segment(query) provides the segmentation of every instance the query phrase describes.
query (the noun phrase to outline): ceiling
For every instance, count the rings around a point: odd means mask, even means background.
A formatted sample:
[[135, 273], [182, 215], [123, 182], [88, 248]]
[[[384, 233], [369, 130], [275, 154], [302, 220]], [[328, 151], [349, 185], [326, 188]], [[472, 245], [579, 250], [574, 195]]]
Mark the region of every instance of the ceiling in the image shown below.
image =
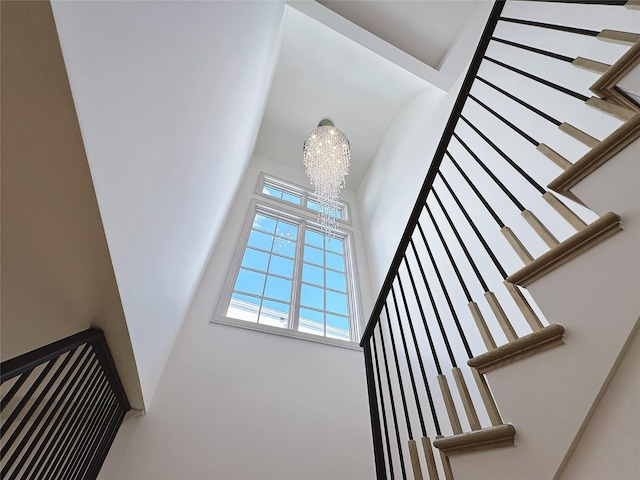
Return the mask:
[[[352, 157], [351, 170], [347, 180], [347, 188], [356, 190], [394, 118], [409, 100], [424, 89], [450, 86], [471, 57], [462, 62], [450, 54], [459, 43], [460, 33], [472, 17], [479, 2], [421, 1], [332, 2], [292, 1], [287, 6], [280, 54], [254, 153], [283, 163], [294, 168], [302, 168], [302, 146], [307, 134], [324, 118], [329, 118], [349, 137]], [[460, 64], [455, 68], [443, 68], [444, 64], [455, 61]]]
[[387, 42], [437, 70], [466, 24], [478, 1], [453, 1], [417, 1], [413, 0], [377, 1], [366, 2], [366, 8], [363, 8], [363, 2], [338, 0], [319, 0], [319, 3], [364, 29], [373, 33]]

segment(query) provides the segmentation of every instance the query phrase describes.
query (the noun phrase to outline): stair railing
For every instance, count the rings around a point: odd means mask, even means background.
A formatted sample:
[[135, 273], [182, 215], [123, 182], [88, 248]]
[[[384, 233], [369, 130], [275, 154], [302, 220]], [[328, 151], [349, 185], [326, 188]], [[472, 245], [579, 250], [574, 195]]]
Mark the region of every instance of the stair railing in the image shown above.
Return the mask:
[[0, 364], [2, 397], [1, 404], [1, 479], [95, 479], [127, 411], [130, 407], [116, 370], [103, 332], [96, 329], [89, 329]]
[[[504, 346], [537, 343], [538, 350], [562, 343], [563, 327], [548, 322], [512, 274], [526, 266], [598, 222], [596, 214], [569, 198], [560, 199], [545, 186], [613, 133], [638, 118], [636, 113], [592, 95], [590, 85], [632, 44], [640, 40], [639, 34], [625, 31], [625, 1], [557, 2], [496, 2], [494, 6], [397, 249], [361, 341], [364, 349], [377, 478], [409, 477], [409, 464], [414, 478], [453, 478], [447, 456], [473, 449], [513, 444], [514, 426], [504, 424], [483, 373], [509, 360], [492, 353], [510, 350]], [[613, 30], [593, 28], [601, 22], [613, 22]]]

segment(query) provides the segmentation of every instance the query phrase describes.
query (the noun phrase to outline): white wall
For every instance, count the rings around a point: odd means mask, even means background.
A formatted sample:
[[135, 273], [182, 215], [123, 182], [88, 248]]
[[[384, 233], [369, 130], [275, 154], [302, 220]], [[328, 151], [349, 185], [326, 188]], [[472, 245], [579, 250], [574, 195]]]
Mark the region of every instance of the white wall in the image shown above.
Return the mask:
[[638, 399], [640, 399], [640, 376], [637, 371], [640, 364], [640, 337], [638, 330], [639, 321], [634, 334], [630, 340], [630, 344], [615, 374], [594, 414], [586, 428], [580, 442], [570, 458], [561, 478], [565, 480], [599, 480], [603, 479], [618, 480], [631, 480], [640, 478], [640, 435], [640, 413], [638, 409]]
[[145, 403], [148, 407], [199, 280], [204, 265], [221, 228], [234, 193], [250, 157], [277, 57], [284, 1], [265, 2], [53, 2], [53, 9], [79, 120], [142, 385]]
[[398, 115], [386, 135], [365, 177], [358, 188], [358, 198], [360, 205], [374, 290], [380, 289], [424, 179], [461, 84], [460, 79], [448, 94], [434, 87], [429, 87], [409, 101]]
[[352, 350], [218, 324], [208, 324], [206, 316], [189, 322], [179, 337], [158, 389], [152, 410], [146, 416], [133, 418], [124, 424], [102, 470], [100, 479], [215, 479], [368, 480], [374, 477], [371, 434], [362, 353]]
[[[237, 195], [224, 231], [206, 269], [185, 323], [165, 368], [151, 411], [145, 416], [132, 419], [122, 426], [102, 472], [101, 478], [128, 479], [198, 478], [239, 479], [372, 479], [374, 466], [363, 354], [358, 351], [224, 325], [210, 323], [247, 214], [252, 192], [256, 189], [260, 170], [303, 186], [306, 180], [303, 172], [260, 157], [254, 157]], [[361, 287], [366, 308], [370, 309], [371, 301], [366, 282]], [[347, 191], [341, 198], [352, 202], [352, 210], [358, 208], [353, 194]], [[367, 279], [366, 263], [362, 263], [363, 275]], [[354, 225], [358, 223], [357, 211], [353, 213]]]

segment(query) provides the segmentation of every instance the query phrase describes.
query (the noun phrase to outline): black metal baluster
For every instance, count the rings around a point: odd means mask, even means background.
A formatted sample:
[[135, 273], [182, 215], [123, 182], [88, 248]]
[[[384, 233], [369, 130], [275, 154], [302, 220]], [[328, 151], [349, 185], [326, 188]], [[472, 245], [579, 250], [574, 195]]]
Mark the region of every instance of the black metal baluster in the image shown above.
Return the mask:
[[104, 439], [91, 464], [88, 469], [87, 478], [90, 479], [97, 479], [101, 467], [107, 455], [109, 449], [112, 444], [119, 429], [126, 415], [126, 410], [120, 408], [118, 412], [113, 418], [111, 422], [106, 427]]
[[[409, 322], [408, 322], [415, 347], [428, 400], [436, 432], [440, 431], [439, 423], [431, 391], [424, 366], [413, 324], [411, 320], [404, 291], [400, 277], [398, 275], [398, 279], [401, 295]], [[404, 258], [405, 264], [419, 309], [423, 322], [426, 326], [426, 321], [422, 307], [415, 285], [409, 264], [405, 254]], [[423, 437], [427, 437], [427, 433], [425, 429], [422, 430]], [[436, 351], [432, 350], [432, 354]]]
[[[89, 345], [85, 344], [80, 352], [77, 356], [71, 369], [74, 373], [74, 377], [59, 399], [57, 404], [54, 408], [54, 412], [61, 408], [60, 412], [43, 441], [34, 459], [38, 458], [38, 463], [35, 467], [34, 476], [38, 473], [47, 458], [55, 452], [56, 445], [64, 427], [69, 425], [73, 422], [72, 415], [76, 405], [72, 404], [71, 399], [84, 396], [88, 388], [88, 384], [79, 394], [79, 392], [83, 384], [79, 381], [87, 365], [91, 358]], [[27, 472], [34, 468], [29, 465]], [[78, 367], [81, 361], [83, 361], [82, 365]]]
[[[401, 393], [401, 397], [405, 419], [409, 440], [413, 439], [412, 429], [404, 389], [398, 356], [397, 355], [396, 344], [393, 333], [393, 328], [391, 324], [391, 317], [390, 317], [387, 304], [385, 302], [385, 312], [388, 320], [389, 332], [394, 359]], [[413, 379], [411, 376], [411, 380], [413, 384]], [[406, 350], [406, 342], [405, 345], [405, 352]], [[391, 290], [393, 293], [393, 286]]]
[[493, 36], [491, 40], [496, 42], [501, 43], [521, 49], [542, 55], [556, 59], [562, 61], [570, 63], [575, 59], [573, 58], [553, 52], [551, 52], [533, 47], [515, 42]]
[[[440, 199], [434, 187], [432, 187], [432, 193], [445, 217], [445, 218], [464, 253], [468, 261], [476, 275], [479, 282], [484, 292], [489, 291], [488, 286], [476, 263], [470, 253], [465, 243], [462, 239], [457, 229], [444, 205]], [[444, 244], [445, 243], [444, 239], [437, 224], [435, 223], [435, 219], [432, 217], [434, 221], [434, 226]]]
[[[66, 440], [59, 451], [60, 459], [66, 459], [66, 461], [53, 462], [57, 465], [53, 472], [52, 477], [59, 477], [64, 478], [63, 473], [69, 468], [70, 464], [69, 460], [73, 459], [77, 448], [82, 446], [80, 440], [87, 427], [93, 407], [92, 403], [102, 391], [100, 387], [101, 383], [101, 378], [99, 364], [96, 362], [92, 362], [91, 369], [92, 374], [88, 389], [88, 393], [76, 399], [79, 405], [79, 415], [71, 427], [66, 436]], [[83, 401], [89, 395], [92, 401]], [[91, 360], [95, 360], [94, 356]]]
[[[426, 437], [426, 429], [421, 405], [418, 394], [410, 356], [407, 345], [405, 335], [394, 287], [392, 286], [391, 292], [396, 314], [402, 342], [408, 367], [409, 375], [412, 387], [420, 424], [422, 435]], [[423, 375], [424, 377], [424, 368], [416, 342], [415, 346], [422, 370]], [[407, 313], [409, 325], [411, 321], [405, 299], [405, 310]], [[397, 279], [400, 284], [401, 281], [399, 275], [398, 274]]]
[[[417, 225], [424, 244], [442, 290], [444, 296], [455, 324], [459, 327], [459, 320], [450, 298], [449, 294], [436, 262], [425, 236], [420, 223], [417, 224]], [[451, 364], [453, 368], [457, 368], [457, 362], [453, 354], [450, 343], [440, 316], [436, 313], [436, 317], [442, 337], [450, 359]], [[434, 312], [437, 312], [435, 305], [435, 301], [429, 288], [427, 290], [431, 301], [434, 308]], [[421, 266], [420, 267], [421, 272], [426, 286], [427, 285], [427, 281]], [[472, 358], [470, 354], [468, 358]]]
[[[430, 329], [428, 326], [419, 296], [417, 292], [417, 288], [411, 272], [409, 272], [411, 282], [420, 309], [424, 327], [438, 376], [442, 374], [441, 366], [431, 333]], [[438, 324], [442, 322], [441, 321], [437, 307], [435, 303], [429, 286], [418, 254], [412, 238], [410, 243], [426, 289], [429, 297], [431, 301]], [[452, 352], [449, 353], [452, 357]]]
[[371, 339], [373, 348], [375, 363], [374, 361], [377, 381], [377, 387], [380, 394], [380, 400], [384, 431], [389, 469], [391, 480], [395, 478], [394, 474], [392, 457], [389, 437], [385, 403], [384, 402], [384, 397], [382, 387], [382, 378], [380, 375], [379, 361], [375, 335], [371, 335]]
[[[454, 166], [469, 186], [473, 191], [500, 228], [503, 228], [505, 225], [499, 216], [483, 196], [478, 189], [458, 163], [451, 154], [447, 150], [446, 155], [451, 161]], [[442, 176], [441, 172], [437, 172], [441, 175]]]
[[[449, 191], [452, 197], [475, 234], [478, 239], [496, 267], [503, 279], [506, 279], [507, 275], [505, 270], [501, 265], [493, 251], [489, 246], [465, 208], [453, 191], [443, 174], [439, 172], [439, 176]], [[450, 157], [454, 163], [453, 157]]]
[[[98, 381], [99, 367], [95, 364], [88, 364], [88, 366], [86, 361], [79, 369], [74, 383], [78, 385], [81, 389], [77, 397], [73, 396], [65, 400], [71, 403], [70, 415], [60, 427], [51, 445], [52, 451], [46, 463], [41, 468], [38, 464], [36, 471], [40, 470], [38, 477], [39, 480], [51, 478], [55, 478], [57, 472], [63, 465], [62, 459], [65, 458], [67, 448], [72, 439], [75, 430], [82, 419], [82, 404], [74, 399], [82, 399], [92, 390], [92, 386]], [[84, 382], [78, 380], [81, 376], [85, 378]], [[87, 360], [91, 361], [92, 357], [89, 353]], [[53, 468], [53, 473], [48, 470]]]
[[91, 401], [87, 401], [87, 412], [81, 429], [76, 436], [77, 440], [75, 449], [71, 454], [66, 457], [66, 466], [61, 472], [62, 478], [82, 478], [78, 473], [82, 470], [83, 460], [86, 454], [93, 453], [94, 449], [94, 436], [96, 429], [104, 419], [109, 417], [109, 411], [118, 402], [109, 388], [108, 383], [102, 374], [99, 374], [97, 382], [92, 392], [93, 396]]
[[[63, 392], [52, 397], [56, 402], [45, 422], [45, 429], [53, 420], [53, 423], [44, 437], [32, 460], [25, 470], [22, 476], [27, 477], [37, 462], [41, 463], [44, 459], [44, 457], [49, 441], [70, 404], [64, 400], [69, 398], [69, 392], [75, 387], [72, 397], [76, 394], [80, 384], [77, 383], [79, 376], [77, 372], [77, 368], [87, 351], [89, 347], [86, 343], [83, 348], [78, 353], [66, 376], [60, 384], [65, 387]], [[56, 418], [56, 414], [62, 405], [64, 407]], [[76, 373], [75, 379], [70, 379], [70, 375]], [[37, 436], [41, 436], [44, 431], [37, 433]], [[37, 473], [37, 468], [33, 474]]]
[[[14, 454], [9, 461], [13, 463], [13, 458], [18, 454], [22, 454], [22, 458], [18, 463], [11, 478], [15, 478], [23, 467], [31, 453], [37, 444], [37, 440], [43, 432], [43, 428], [46, 428], [46, 422], [43, 427], [39, 428], [44, 417], [73, 372], [69, 369], [33, 422], [21, 441], [16, 448]], [[15, 432], [22, 432], [26, 426], [28, 420], [37, 409], [43, 399], [45, 399], [48, 392], [55, 384], [58, 378], [70, 361], [76, 351], [74, 350], [67, 353], [64, 359], [47, 383], [23, 420], [17, 428]], [[25, 451], [26, 444], [36, 437], [36, 441], [31, 442]], [[34, 435], [35, 429], [38, 429], [38, 433]]]
[[497, 177], [486, 165], [454, 131], [453, 135], [456, 139], [464, 148], [486, 173], [511, 201], [519, 210], [521, 212], [525, 210], [524, 206], [502, 182]]
[[[381, 480], [386, 478], [386, 473], [380, 425], [380, 419], [379, 415], [375, 381], [370, 342], [367, 342], [364, 347], [365, 366], [368, 392], [369, 402], [369, 407], [371, 419], [374, 448], [374, 458], [376, 470], [376, 479]], [[383, 402], [382, 393], [380, 390], [381, 403]]]
[[[57, 358], [48, 362], [48, 363], [22, 399], [3, 424], [0, 430], [0, 436], [4, 436], [7, 432], [9, 428], [29, 401], [42, 382], [46, 377], [57, 361]], [[20, 432], [16, 429], [7, 442], [5, 443], [0, 451], [0, 457], [4, 457], [11, 446], [16, 439]]]
[[12, 399], [33, 371], [32, 369], [27, 372], [23, 373], [13, 385], [9, 391], [2, 399], [0, 402], [0, 412], [2, 412]]
[[557, 126], [562, 125], [560, 121], [548, 114], [533, 106], [521, 99], [517, 97], [491, 82], [477, 75], [476, 79], [502, 94], [503, 95], [522, 106], [535, 113], [539, 116], [550, 122]]
[[512, 71], [546, 86], [582, 101], [585, 102], [589, 98], [579, 93], [557, 84], [507, 64], [498, 60], [492, 58], [485, 55], [483, 58], [488, 61], [506, 69]]
[[539, 193], [544, 194], [546, 190], [518, 165], [501, 149], [484, 134], [467, 119], [461, 115], [461, 119], [496, 152], [512, 167], [536, 189]]
[[499, 20], [501, 21], [548, 29], [560, 31], [582, 35], [586, 36], [597, 37], [600, 32], [595, 30], [584, 29], [572, 27], [561, 25], [552, 24], [541, 22], [529, 20], [519, 19], [507, 17], [500, 17]]
[[104, 428], [109, 422], [118, 412], [117, 398], [108, 387], [108, 383], [106, 383], [106, 388], [103, 393], [90, 416], [88, 422], [83, 439], [79, 442], [77, 450], [78, 454], [69, 463], [74, 467], [68, 471], [67, 476], [80, 479], [84, 478], [84, 473], [92, 461], [92, 457], [97, 450], [104, 435]]
[[[403, 479], [406, 480], [406, 473], [403, 456], [396, 410], [393, 392], [392, 390], [388, 360], [382, 326], [381, 320], [378, 324], [380, 335], [380, 340], [382, 348], [386, 375], [392, 410], [392, 414], [394, 423], [397, 445], [400, 461], [401, 471]], [[385, 308], [387, 315], [387, 319], [389, 319], [388, 310], [385, 302]], [[404, 403], [404, 395], [402, 395], [403, 401]]]
[[504, 123], [517, 133], [535, 146], [537, 147], [540, 143], [521, 129], [505, 118], [490, 107], [478, 99], [470, 93], [468, 96], [478, 104], [493, 115]]

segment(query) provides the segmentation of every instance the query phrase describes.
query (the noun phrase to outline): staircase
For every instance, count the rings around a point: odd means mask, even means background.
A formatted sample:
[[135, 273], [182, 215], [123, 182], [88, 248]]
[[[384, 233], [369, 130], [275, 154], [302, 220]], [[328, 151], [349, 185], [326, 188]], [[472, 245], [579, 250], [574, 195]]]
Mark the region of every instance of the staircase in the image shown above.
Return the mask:
[[[634, 337], [640, 311], [640, 81], [640, 15], [637, 2], [605, 1], [601, 2], [500, 2], [496, 3], [395, 256], [361, 343], [365, 352], [377, 478], [560, 479]], [[637, 478], [640, 469], [613, 474], [603, 462], [590, 478]], [[592, 449], [608, 452], [604, 439]], [[625, 458], [634, 465], [631, 446]]]

